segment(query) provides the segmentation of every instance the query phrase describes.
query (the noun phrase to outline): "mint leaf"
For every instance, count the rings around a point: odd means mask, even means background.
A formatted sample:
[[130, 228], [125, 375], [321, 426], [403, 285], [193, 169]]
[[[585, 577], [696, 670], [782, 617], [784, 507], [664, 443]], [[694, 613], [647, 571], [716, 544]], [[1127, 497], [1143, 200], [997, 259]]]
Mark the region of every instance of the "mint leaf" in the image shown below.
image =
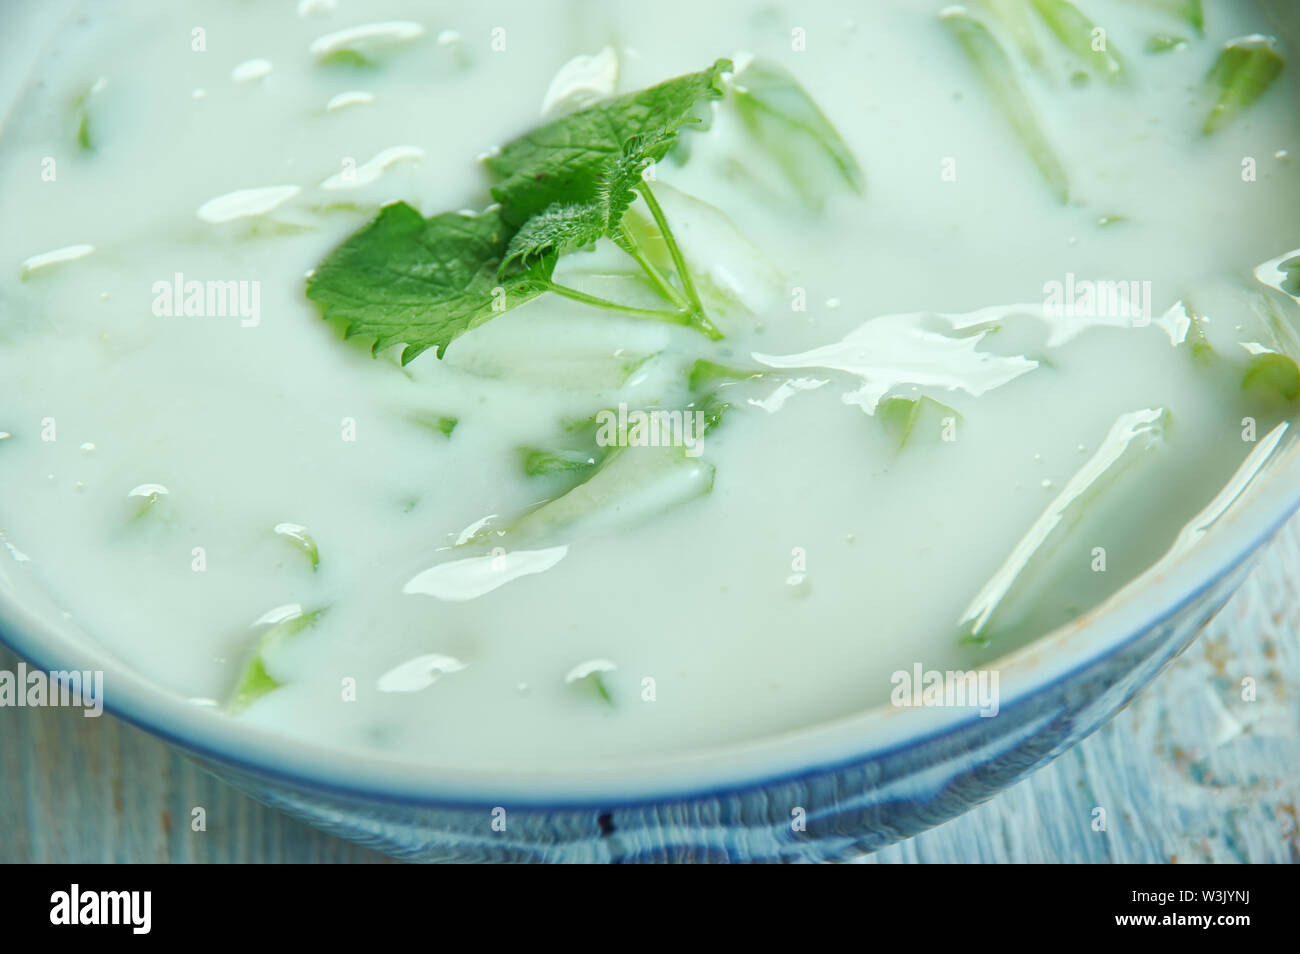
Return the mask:
[[853, 192], [860, 193], [864, 190], [864, 177], [850, 149], [808, 94], [787, 71], [773, 64], [757, 62], [748, 66], [733, 81], [736, 110], [746, 126], [775, 160], [790, 182], [810, 206], [819, 208], [825, 197], [824, 183], [819, 181], [816, 166], [828, 160], [833, 175], [838, 175]]
[[489, 171], [499, 180], [491, 193], [502, 206], [504, 218], [516, 226], [558, 202], [573, 201], [573, 196], [594, 197], [599, 191], [610, 161], [622, 155], [629, 140], [643, 137], [647, 159], [659, 161], [667, 154], [682, 127], [705, 124], [707, 103], [722, 97], [721, 75], [733, 68], [730, 60], [720, 58], [708, 70], [675, 78], [648, 89], [626, 94], [562, 117], [505, 145], [498, 154], [485, 160]]
[[637, 188], [641, 186], [644, 170], [653, 161], [652, 154], [662, 137], [651, 140], [637, 135], [625, 142], [619, 155], [603, 161], [595, 186], [595, 192], [588, 200], [580, 203], [554, 203], [527, 220], [511, 240], [501, 267], [502, 273], [516, 260], [525, 265], [550, 253], [559, 255], [594, 244], [599, 238], [609, 236], [630, 252], [631, 246], [621, 227], [623, 216], [635, 201]]
[[503, 275], [516, 260], [525, 267], [532, 261], [539, 261], [549, 255], [562, 255], [574, 250], [590, 246], [607, 233], [609, 225], [607, 210], [597, 201], [569, 205], [557, 203], [527, 220], [510, 241], [498, 271]]
[[[403, 365], [430, 348], [440, 357], [453, 339], [479, 324], [548, 291], [587, 305], [625, 315], [692, 327], [716, 340], [723, 336], [706, 315], [684, 257], [643, 173], [647, 165], [665, 156], [683, 125], [701, 122], [701, 105], [721, 96], [720, 78], [731, 62], [719, 59], [712, 68], [609, 101], [557, 120], [511, 143], [488, 165], [506, 179], [493, 190], [501, 205], [481, 214], [447, 213], [426, 219], [404, 202], [384, 207], [376, 219], [335, 249], [308, 280], [307, 297], [319, 303], [326, 318], [341, 320], [346, 337], [370, 337], [375, 351], [401, 342]], [[655, 287], [673, 307], [661, 309], [624, 305], [551, 280], [559, 256], [608, 236], [642, 268]], [[621, 223], [640, 192], [669, 250], [680, 289], [649, 260]]]
[[427, 219], [407, 203], [401, 202], [383, 207], [376, 219], [336, 248], [308, 280], [307, 297], [321, 305], [325, 318], [343, 321], [346, 337], [361, 336], [373, 339], [375, 352], [397, 343], [405, 344], [401, 360], [405, 365], [430, 347], [439, 356], [453, 339], [473, 327], [548, 290], [554, 257], [547, 257], [518, 274], [499, 279], [498, 273], [511, 233], [494, 210], [475, 216], [449, 212]]

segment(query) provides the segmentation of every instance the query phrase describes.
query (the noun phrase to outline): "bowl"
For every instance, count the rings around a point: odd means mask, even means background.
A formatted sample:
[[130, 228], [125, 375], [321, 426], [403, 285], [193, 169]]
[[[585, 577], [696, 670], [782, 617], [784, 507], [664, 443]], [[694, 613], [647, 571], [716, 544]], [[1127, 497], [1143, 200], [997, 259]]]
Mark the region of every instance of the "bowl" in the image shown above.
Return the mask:
[[[196, 706], [134, 673], [60, 613], [21, 565], [0, 552], [0, 640], [41, 671], [103, 670], [105, 710], [161, 738], [250, 796], [325, 830], [404, 859], [427, 861], [646, 862], [758, 861], [845, 861], [944, 822], [1012, 785], [1066, 750], [1106, 722], [1188, 645], [1244, 579], [1260, 550], [1300, 506], [1300, 449], [1288, 445], [1263, 469], [1196, 547], [1154, 568], [1076, 621], [991, 664], [1000, 675], [1000, 708], [992, 719], [968, 709], [880, 707], [824, 724], [734, 745], [662, 757], [555, 766], [545, 772], [510, 773], [421, 765], [378, 754], [344, 752], [292, 740]], [[6, 7], [7, 30], [0, 31], [0, 118], [4, 115], [41, 47], [39, 38], [64, 20], [69, 2]]]
[[0, 562], [0, 640], [41, 671], [103, 670], [105, 710], [159, 737], [252, 797], [323, 829], [403, 859], [428, 861], [646, 862], [765, 861], [845, 861], [936, 825], [987, 799], [1047, 763], [1105, 723], [1189, 644], [1243, 581], [1261, 549], [1300, 506], [1300, 453], [1292, 446], [1262, 472], [1196, 548], [1140, 577], [1088, 614], [990, 665], [1000, 673], [1000, 708], [991, 719], [969, 709], [880, 707], [840, 720], [747, 743], [653, 759], [614, 760], [598, 765], [558, 765], [544, 773], [508, 773], [425, 766], [380, 755], [345, 753], [283, 737], [199, 707], [129, 671], [85, 634], [74, 628], [12, 560]]

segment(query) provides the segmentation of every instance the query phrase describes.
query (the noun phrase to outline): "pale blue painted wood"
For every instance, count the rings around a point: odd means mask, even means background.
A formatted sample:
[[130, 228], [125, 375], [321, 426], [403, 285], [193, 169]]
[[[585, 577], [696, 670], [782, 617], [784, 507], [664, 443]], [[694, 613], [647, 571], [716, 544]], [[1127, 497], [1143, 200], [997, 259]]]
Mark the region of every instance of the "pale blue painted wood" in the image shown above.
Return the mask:
[[[1054, 763], [1000, 796], [939, 828], [877, 853], [867, 862], [1300, 862], [1300, 638], [1300, 525], [1299, 520], [1286, 529], [1240, 592], [1194, 646], [1116, 720]], [[254, 802], [211, 777], [146, 734], [109, 717], [86, 719], [73, 710], [0, 709], [0, 862], [382, 862], [384, 857], [318, 832]], [[196, 805], [207, 811], [207, 831], [190, 831], [190, 811]], [[1096, 808], [1106, 809], [1107, 831], [1094, 831], [1092, 824]], [[1241, 698], [1245, 677], [1257, 684], [1256, 701]], [[0, 668], [13, 669], [14, 657], [0, 650]]]

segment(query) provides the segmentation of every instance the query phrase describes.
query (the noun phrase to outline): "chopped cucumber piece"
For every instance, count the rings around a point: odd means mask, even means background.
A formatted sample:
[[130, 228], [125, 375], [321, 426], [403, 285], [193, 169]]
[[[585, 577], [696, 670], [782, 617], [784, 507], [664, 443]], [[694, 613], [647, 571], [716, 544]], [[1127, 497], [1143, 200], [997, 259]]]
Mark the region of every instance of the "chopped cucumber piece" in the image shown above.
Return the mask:
[[1005, 30], [1016, 42], [1026, 60], [1035, 67], [1041, 66], [1043, 58], [1043, 51], [1038, 41], [1028, 0], [985, 0], [986, 5]]
[[452, 434], [459, 422], [458, 417], [434, 414], [416, 413], [408, 416], [410, 421], [421, 426], [442, 437], [449, 438]]
[[1190, 304], [1184, 303], [1184, 311], [1189, 321], [1186, 341], [1190, 344], [1192, 358], [1197, 364], [1207, 365], [1214, 361], [1218, 356], [1205, 331], [1204, 318], [1194, 310]]
[[775, 64], [757, 61], [744, 68], [732, 81], [735, 108], [745, 125], [775, 159], [787, 179], [808, 206], [816, 210], [821, 208], [829, 194], [828, 179], [837, 178], [853, 192], [860, 194], [864, 188], [863, 174], [851, 150], [808, 94], [787, 71]]
[[251, 659], [246, 665], [228, 702], [228, 708], [233, 712], [238, 712], [283, 684], [268, 673], [266, 665], [266, 652], [279, 643], [299, 634], [315, 625], [324, 613], [324, 609], [303, 612], [300, 606], [285, 607], [286, 612], [259, 639]]
[[267, 673], [262, 658], [258, 654], [247, 666], [242, 677], [233, 694], [230, 703], [231, 710], [236, 711], [242, 710], [262, 696], [283, 685]]
[[1071, 528], [1077, 525], [1090, 505], [1129, 467], [1149, 449], [1161, 445], [1171, 417], [1165, 408], [1147, 408], [1123, 414], [1114, 423], [1098, 450], [1074, 475], [1016, 545], [1006, 559], [968, 606], [961, 621], [963, 641], [980, 644], [987, 642], [987, 631], [991, 621], [1000, 613], [1010, 593], [1023, 586], [1026, 580], [1044, 560], [1049, 547], [1058, 547]]
[[995, 101], [1010, 123], [1017, 136], [1060, 203], [1066, 203], [1069, 197], [1068, 177], [1035, 116], [1032, 104], [1017, 80], [1014, 67], [1008, 55], [984, 25], [957, 6], [942, 12], [941, 17], [951, 29], [993, 95]]
[[888, 434], [894, 437], [900, 450], [906, 445], [917, 430], [918, 423], [922, 423], [921, 433], [932, 433], [936, 441], [940, 438], [944, 418], [960, 418], [958, 411], [927, 396], [914, 399], [895, 396], [882, 400], [878, 406], [876, 415]]
[[444, 358], [445, 365], [475, 376], [570, 390], [615, 390], [621, 388], [657, 354], [665, 339], [665, 332], [659, 326], [640, 328], [632, 332], [611, 322], [605, 329], [588, 329], [584, 340], [581, 329], [564, 329], [554, 336], [543, 335], [539, 330], [530, 328], [513, 314], [478, 327], [474, 334], [463, 336]]
[[1243, 376], [1242, 385], [1245, 390], [1281, 399], [1286, 402], [1295, 401], [1300, 395], [1300, 369], [1291, 357], [1277, 352], [1265, 352], [1252, 357]]
[[1065, 47], [1086, 63], [1096, 72], [1112, 81], [1122, 79], [1125, 71], [1120, 59], [1110, 49], [1109, 36], [1068, 0], [1031, 0], [1044, 21]]
[[584, 687], [592, 691], [604, 702], [609, 705], [613, 705], [613, 699], [603, 677], [605, 673], [612, 672], [616, 669], [615, 663], [602, 659], [595, 659], [580, 664], [574, 667], [565, 677], [566, 684], [573, 686]]
[[1294, 297], [1300, 298], [1300, 255], [1279, 264], [1279, 269], [1287, 275], [1279, 287], [1284, 291]]
[[545, 450], [534, 448], [520, 448], [524, 472], [529, 476], [543, 476], [547, 475], [585, 473], [598, 465], [602, 455], [575, 450]]
[[375, 61], [355, 50], [346, 48], [341, 48], [327, 54], [317, 60], [317, 65], [327, 67], [341, 67], [368, 70], [373, 69], [378, 65]]
[[688, 385], [692, 391], [697, 392], [717, 383], [727, 381], [757, 380], [765, 376], [768, 372], [758, 369], [746, 369], [729, 366], [705, 359], [699, 359], [693, 364], [689, 374]]
[[319, 565], [319, 551], [317, 545], [304, 526], [292, 523], [281, 523], [275, 526], [274, 531], [277, 535], [286, 538], [301, 552], [307, 556], [313, 572], [317, 572]]
[[1274, 37], [1254, 36], [1236, 39], [1225, 45], [1209, 75], [1209, 82], [1219, 90], [1218, 98], [1204, 126], [1204, 131], [1208, 136], [1220, 131], [1263, 95], [1283, 71], [1285, 62], [1278, 50], [1278, 42]]
[[155, 511], [160, 499], [169, 495], [169, 489], [160, 484], [142, 484], [128, 492], [128, 498], [142, 500], [131, 519], [138, 520]]
[[586, 481], [559, 497], [526, 514], [504, 533], [507, 539], [528, 540], [551, 538], [559, 534], [597, 535], [640, 522], [654, 515], [708, 493], [713, 485], [714, 467], [699, 458], [688, 457], [682, 447], [670, 446], [612, 447], [601, 466]]
[[1167, 34], [1156, 34], [1149, 38], [1146, 48], [1149, 53], [1161, 53], [1185, 49], [1188, 45], [1188, 40], [1183, 37]]
[[95, 150], [95, 143], [92, 133], [92, 127], [90, 115], [90, 101], [103, 87], [104, 82], [102, 78], [93, 83], [72, 99], [71, 108], [77, 121], [76, 132], [76, 142], [81, 151], [90, 152]]

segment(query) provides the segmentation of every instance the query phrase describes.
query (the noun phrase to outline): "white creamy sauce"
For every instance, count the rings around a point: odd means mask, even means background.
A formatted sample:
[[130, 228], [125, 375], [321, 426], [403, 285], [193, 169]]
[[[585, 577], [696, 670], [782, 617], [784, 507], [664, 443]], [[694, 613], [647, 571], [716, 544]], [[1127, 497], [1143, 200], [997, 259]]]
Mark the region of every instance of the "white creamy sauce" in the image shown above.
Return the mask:
[[[1258, 402], [1240, 384], [1250, 354], [1282, 349], [1300, 314], [1285, 269], [1300, 243], [1300, 60], [1265, 95], [1212, 137], [1201, 132], [1213, 98], [1201, 85], [1226, 40], [1280, 28], [1250, 2], [1207, 1], [1206, 37], [1166, 14], [1115, 0], [1079, 0], [1125, 57], [1128, 83], [1070, 82], [1079, 67], [1046, 29], [1039, 40], [1056, 73], [1017, 67], [1070, 179], [1070, 203], [1058, 203], [931, 2], [805, 3], [484, 3], [304, 2], [91, 4], [55, 38], [4, 126], [0, 161], [0, 564], [38, 583], [79, 626], [138, 672], [182, 696], [303, 739], [462, 766], [521, 766], [673, 751], [761, 737], [853, 713], [889, 700], [892, 672], [980, 667], [1083, 613], [1171, 552], [1196, 546], [1288, 435], [1286, 406]], [[839, 188], [810, 212], [723, 100], [708, 131], [684, 133], [689, 157], [657, 164], [655, 185], [724, 339], [544, 295], [401, 367], [398, 347], [372, 358], [366, 341], [344, 340], [304, 295], [306, 275], [386, 203], [404, 199], [427, 215], [491, 203], [478, 159], [548, 118], [743, 54], [790, 70], [838, 130], [864, 171], [863, 194]], [[695, 458], [631, 447], [560, 508], [533, 510], [570, 484], [524, 473], [519, 449], [561, 446], [567, 425], [607, 408], [681, 408], [698, 358], [769, 373], [721, 389], [731, 408]], [[608, 244], [564, 257], [558, 275], [589, 293], [643, 305], [654, 293], [616, 273], [627, 264]], [[1106, 280], [1150, 290], [1145, 318], [1054, 312], [1048, 289]], [[227, 705], [259, 647], [272, 688], [236, 708]], [[922, 398], [903, 446], [889, 401]], [[1145, 52], [1157, 32], [1186, 36], [1178, 50]], [[1201, 334], [1222, 359], [1202, 364], [1190, 352]]]

